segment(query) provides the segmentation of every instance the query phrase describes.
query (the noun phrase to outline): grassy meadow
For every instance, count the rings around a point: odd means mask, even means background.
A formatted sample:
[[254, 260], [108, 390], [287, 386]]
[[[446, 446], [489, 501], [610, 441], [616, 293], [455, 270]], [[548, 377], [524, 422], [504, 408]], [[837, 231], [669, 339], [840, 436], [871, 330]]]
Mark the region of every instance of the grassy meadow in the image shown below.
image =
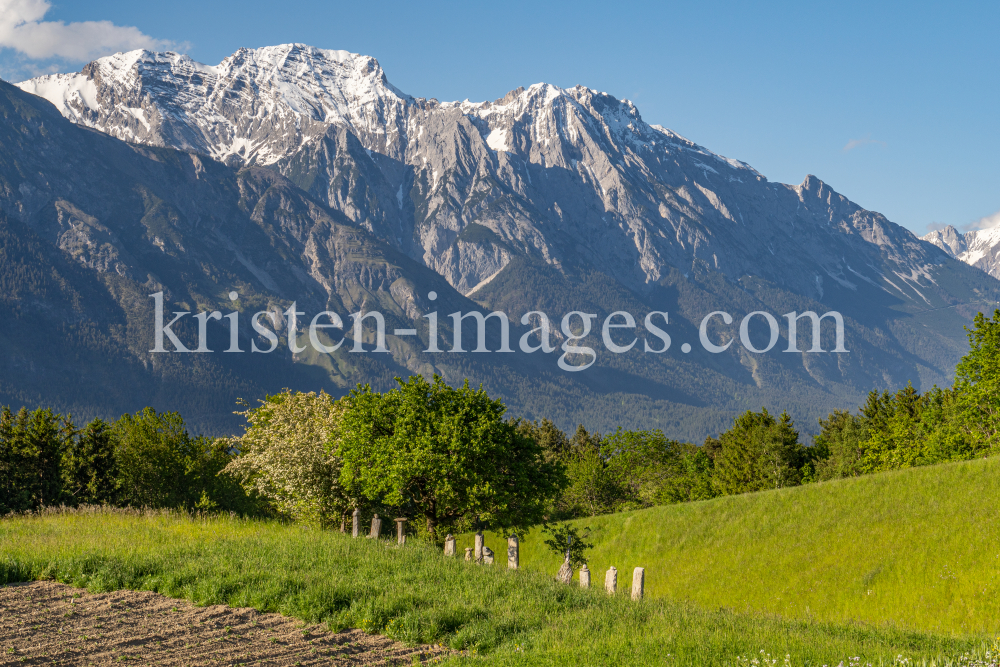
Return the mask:
[[[604, 572], [611, 564], [619, 569], [619, 587], [630, 585], [633, 567], [646, 567], [646, 592], [648, 596], [692, 603], [699, 607], [773, 614], [792, 619], [880, 624], [952, 636], [1000, 633], [1000, 457], [903, 470], [803, 486], [577, 520], [574, 525], [592, 528], [589, 541], [596, 546], [588, 553], [593, 582], [603, 584]], [[537, 529], [521, 540], [521, 567], [556, 574], [561, 560], [544, 546]], [[488, 535], [485, 543], [502, 554], [506, 544], [498, 535]], [[471, 546], [473, 537], [463, 534], [458, 547]]]
[[[119, 589], [150, 590], [204, 604], [250, 606], [328, 625], [332, 629], [358, 627], [413, 643], [443, 643], [464, 652], [449, 659], [452, 664], [516, 665], [739, 665], [766, 654], [782, 664], [809, 665], [866, 664], [925, 663], [954, 664], [958, 655], [998, 650], [992, 638], [983, 633], [919, 632], [894, 627], [791, 619], [660, 598], [634, 603], [620, 595], [612, 599], [598, 591], [558, 585], [544, 572], [479, 566], [443, 557], [439, 550], [416, 541], [401, 549], [388, 542], [361, 539], [285, 524], [223, 517], [195, 518], [177, 514], [82, 511], [10, 517], [0, 520], [0, 583], [51, 578], [97, 591]], [[760, 539], [744, 551], [768, 556], [767, 526], [757, 526], [750, 531]], [[712, 505], [708, 504], [686, 509], [694, 519]], [[733, 582], [733, 586], [752, 586], [752, 582]], [[639, 514], [620, 519], [634, 523]], [[691, 525], [694, 534], [706, 528]]]

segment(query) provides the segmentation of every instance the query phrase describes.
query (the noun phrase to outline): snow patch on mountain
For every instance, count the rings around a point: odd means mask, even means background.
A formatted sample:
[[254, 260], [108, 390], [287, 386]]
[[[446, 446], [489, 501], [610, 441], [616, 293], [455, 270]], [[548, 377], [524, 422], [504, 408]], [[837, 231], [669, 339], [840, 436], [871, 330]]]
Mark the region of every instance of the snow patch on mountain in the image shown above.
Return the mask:
[[88, 64], [80, 73], [43, 76], [17, 84], [23, 90], [49, 99], [69, 120], [101, 130], [126, 141], [166, 145], [197, 151], [225, 162], [236, 155], [241, 163], [271, 165], [316, 137], [309, 131], [312, 125], [344, 124], [359, 134], [391, 134], [399, 130], [386, 124], [388, 108], [404, 106], [411, 98], [389, 84], [375, 58], [343, 51], [319, 49], [296, 43], [255, 49], [241, 49], [215, 66], [202, 65], [185, 55], [138, 50], [105, 57]]
[[[173, 147], [209, 156], [233, 166], [266, 166], [283, 174], [314, 197], [443, 276], [466, 294], [505, 267], [513, 256], [526, 255], [560, 267], [591, 264], [637, 291], [651, 290], [675, 268], [686, 274], [703, 270], [718, 271], [733, 281], [752, 274], [821, 297], [837, 287], [853, 292], [863, 283], [906, 294], [923, 304], [922, 287], [932, 283], [939, 255], [909, 232], [851, 202], [811, 175], [799, 185], [773, 184], [744, 162], [721, 156], [661, 126], [646, 123], [633, 103], [583, 86], [564, 88], [544, 83], [519, 88], [492, 102], [445, 102], [408, 96], [389, 83], [377, 60], [368, 56], [295, 44], [239, 50], [215, 66], [202, 65], [181, 54], [134, 51], [95, 60], [77, 74], [40, 77], [17, 85], [52, 101], [66, 118], [130, 142]], [[845, 279], [846, 256], [850, 258], [858, 279]], [[834, 280], [826, 286], [814, 278], [824, 272]]]
[[942, 229], [933, 231], [922, 237], [922, 240], [929, 242], [940, 248], [954, 258], [981, 269], [995, 277], [1000, 278], [1000, 226], [961, 233], [953, 226], [949, 225]]
[[976, 229], [964, 233], [960, 232], [949, 224], [945, 229], [939, 229], [921, 237], [925, 241], [932, 243], [956, 259], [981, 269], [995, 278], [1000, 278], [1000, 226], [992, 227], [988, 229]]
[[97, 94], [97, 88], [93, 80], [80, 73], [74, 74], [53, 74], [17, 84], [20, 88], [26, 92], [37, 95], [49, 101], [65, 116], [73, 120], [77, 120], [73, 110], [82, 106], [94, 111], [100, 110]]

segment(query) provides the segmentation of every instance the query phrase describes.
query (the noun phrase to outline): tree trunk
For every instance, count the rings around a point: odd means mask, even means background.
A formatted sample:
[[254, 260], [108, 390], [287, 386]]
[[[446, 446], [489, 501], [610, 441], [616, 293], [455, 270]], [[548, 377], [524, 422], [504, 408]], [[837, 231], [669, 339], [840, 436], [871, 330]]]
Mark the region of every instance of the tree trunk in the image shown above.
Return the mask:
[[426, 527], [430, 538], [432, 542], [436, 542], [436, 517], [430, 514], [425, 514], [426, 520]]

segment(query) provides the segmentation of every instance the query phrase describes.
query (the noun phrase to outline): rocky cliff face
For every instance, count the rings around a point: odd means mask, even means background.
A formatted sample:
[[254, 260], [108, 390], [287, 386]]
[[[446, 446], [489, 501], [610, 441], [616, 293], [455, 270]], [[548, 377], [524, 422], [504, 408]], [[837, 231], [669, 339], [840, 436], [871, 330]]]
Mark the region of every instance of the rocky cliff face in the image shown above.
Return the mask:
[[972, 266], [979, 268], [994, 277], [1000, 278], [1000, 227], [972, 231], [961, 233], [954, 227], [950, 225], [941, 230], [936, 230], [922, 237], [922, 240], [929, 242], [940, 248], [953, 257]]
[[581, 86], [567, 90], [540, 83], [489, 103], [447, 103], [410, 97], [389, 84], [379, 64], [371, 57], [290, 44], [253, 50], [242, 49], [216, 66], [201, 65], [184, 56], [137, 51], [99, 59], [76, 74], [41, 77], [18, 85], [53, 102], [68, 119], [124, 140], [197, 152], [232, 165], [269, 166], [356, 223], [437, 272], [465, 294], [497, 273], [516, 255], [527, 255], [557, 266], [587, 264], [611, 271], [617, 280], [640, 292], [661, 279], [669, 266], [685, 270], [699, 264], [734, 279], [755, 274], [820, 298], [830, 283], [848, 286], [869, 280], [914, 299], [939, 257], [909, 232], [855, 205], [811, 175], [798, 187], [772, 183], [747, 165], [715, 154], [663, 128], [646, 124], [633, 104]]
[[[273, 355], [199, 355], [187, 360], [152, 353], [152, 293], [162, 291], [169, 309], [188, 311], [241, 311], [240, 347], [249, 350], [253, 340], [264, 350], [268, 342], [254, 336], [248, 317], [256, 310], [272, 311], [276, 330], [287, 337], [285, 310], [293, 300], [311, 315], [326, 308], [345, 314], [367, 306], [384, 312], [390, 327], [419, 317], [415, 308], [427, 306], [426, 295], [415, 288], [440, 290], [444, 303], [462, 299], [444, 280], [314, 199], [276, 172], [252, 166], [238, 171], [196, 154], [126, 143], [67, 122], [46, 102], [0, 82], [0, 233], [9, 252], [0, 253], [4, 350], [0, 357], [0, 403], [50, 404], [82, 416], [97, 414], [112, 416], [147, 405], [182, 410], [195, 425], [214, 431], [233, 423], [231, 415], [237, 396], [259, 396], [287, 385], [314, 389], [318, 375], [307, 367], [312, 359], [292, 357], [284, 345]], [[383, 364], [354, 359], [375, 384], [386, 385], [400, 370], [390, 358]], [[193, 348], [194, 328], [181, 321], [179, 335]], [[212, 349], [225, 349], [222, 327], [212, 330]], [[326, 385], [334, 392], [349, 382], [344, 378]], [[418, 343], [396, 347], [405, 358]], [[13, 248], [24, 248], [22, 260]]]
[[[387, 312], [387, 327], [418, 328], [422, 341], [389, 335], [390, 356], [296, 354], [288, 372], [231, 367], [227, 372], [254, 387], [319, 385], [343, 390], [358, 381], [389, 382], [392, 375], [439, 372], [455, 383], [467, 377], [506, 398], [514, 414], [553, 418], [563, 426], [660, 428], [694, 440], [723, 426], [735, 411], [768, 405], [811, 423], [834, 407], [854, 408], [871, 388], [945, 384], [965, 345], [962, 326], [977, 309], [1000, 298], [1000, 282], [952, 258], [956, 251], [922, 241], [877, 213], [862, 209], [812, 175], [798, 185], [775, 184], [741, 161], [724, 158], [662, 127], [646, 124], [633, 104], [584, 87], [565, 89], [543, 84], [518, 89], [493, 102], [445, 102], [408, 96], [396, 89], [371, 57], [292, 44], [237, 52], [215, 67], [179, 55], [138, 51], [99, 59], [78, 73], [42, 77], [3, 89], [8, 111], [0, 151], [0, 209], [74, 267], [98, 278], [121, 307], [162, 287], [176, 306], [228, 308], [227, 293], [238, 287], [243, 315], [255, 308], [284, 309], [292, 302], [347, 314], [365, 306]], [[528, 310], [543, 309], [555, 318], [575, 309], [593, 313], [668, 311], [675, 347], [665, 354], [603, 354], [586, 373], [560, 373], [552, 355], [426, 355], [426, 311], [503, 309], [515, 323]], [[735, 344], [722, 354], [676, 352], [681, 342], [698, 342], [698, 323], [713, 309], [743, 314], [839, 310], [846, 319], [848, 355], [784, 354], [785, 339], [770, 353], [756, 356]], [[128, 349], [135, 365], [156, 369], [142, 336], [146, 314], [136, 311], [118, 323], [137, 332]], [[45, 354], [23, 351], [20, 358], [52, 366]], [[192, 379], [216, 377], [177, 360]]]

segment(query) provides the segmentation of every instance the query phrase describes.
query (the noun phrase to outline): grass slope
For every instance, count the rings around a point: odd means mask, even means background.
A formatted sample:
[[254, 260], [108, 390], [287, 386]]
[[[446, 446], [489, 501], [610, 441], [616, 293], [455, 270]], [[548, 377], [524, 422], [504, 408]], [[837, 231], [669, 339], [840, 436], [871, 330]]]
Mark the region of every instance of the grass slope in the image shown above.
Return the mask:
[[897, 655], [920, 659], [987, 649], [987, 636], [953, 637], [847, 624], [783, 620], [765, 615], [701, 609], [694, 605], [662, 599], [634, 603], [621, 596], [611, 598], [598, 591], [558, 585], [544, 573], [479, 566], [443, 557], [438, 549], [417, 542], [400, 549], [390, 544], [280, 524], [224, 518], [194, 519], [174, 514], [58, 513], [0, 519], [0, 583], [38, 579], [54, 579], [99, 591], [122, 589], [151, 590], [203, 604], [226, 604], [279, 612], [311, 622], [327, 622], [332, 628], [357, 627], [409, 642], [444, 642], [467, 653], [450, 659], [456, 664], [524, 665], [737, 665], [739, 656], [760, 657], [763, 651], [787, 665], [835, 665], [854, 656], [873, 665], [894, 664]]
[[[784, 617], [839, 622], [859, 621], [952, 635], [1000, 632], [1000, 457], [907, 470], [786, 489], [591, 518], [573, 523], [593, 528], [589, 567], [594, 581], [603, 583], [604, 572], [611, 564], [619, 568], [619, 586], [629, 586], [634, 566], [646, 567], [646, 591], [649, 596], [689, 601], [700, 607], [771, 613]], [[555, 574], [561, 560], [545, 548], [537, 531], [522, 539], [521, 566]], [[486, 545], [502, 548], [499, 536], [490, 535]], [[472, 545], [472, 536], [462, 536], [459, 546]]]

